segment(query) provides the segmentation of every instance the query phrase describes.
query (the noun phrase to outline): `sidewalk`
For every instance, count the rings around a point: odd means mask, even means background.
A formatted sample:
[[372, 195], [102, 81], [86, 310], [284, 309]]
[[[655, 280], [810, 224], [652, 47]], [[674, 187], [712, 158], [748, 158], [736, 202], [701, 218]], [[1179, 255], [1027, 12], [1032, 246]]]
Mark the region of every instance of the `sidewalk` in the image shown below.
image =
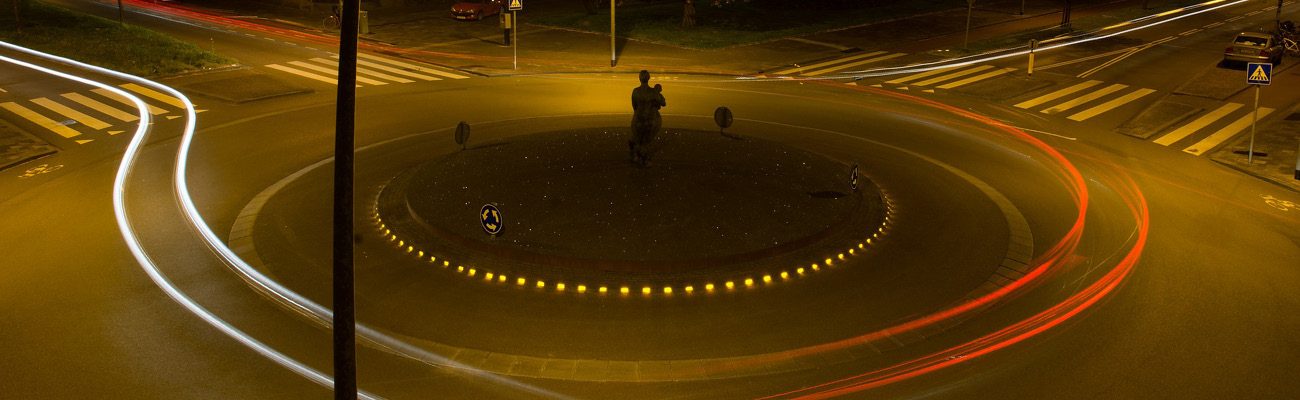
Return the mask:
[[1300, 193], [1300, 181], [1295, 178], [1295, 170], [1300, 148], [1300, 104], [1281, 114], [1282, 118], [1270, 124], [1261, 126], [1255, 137], [1253, 162], [1247, 162], [1247, 156], [1250, 143], [1250, 134], [1241, 135], [1237, 140], [1215, 152], [1211, 157], [1215, 161], [1240, 171], [1295, 191]]
[[57, 148], [44, 141], [22, 132], [5, 121], [0, 120], [0, 171], [56, 152]]

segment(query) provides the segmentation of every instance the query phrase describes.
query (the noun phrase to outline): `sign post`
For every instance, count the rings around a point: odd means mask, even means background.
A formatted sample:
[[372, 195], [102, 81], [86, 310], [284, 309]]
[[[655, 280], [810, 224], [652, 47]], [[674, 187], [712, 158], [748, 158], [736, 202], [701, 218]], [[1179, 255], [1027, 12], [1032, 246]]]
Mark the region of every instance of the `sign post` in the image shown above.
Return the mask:
[[517, 69], [517, 34], [521, 26], [518, 21], [516, 12], [523, 9], [522, 0], [510, 0], [508, 9], [511, 11], [512, 29], [511, 33], [513, 37], [512, 38], [513, 63], [514, 69]]
[[610, 8], [611, 30], [611, 67], [616, 66], [617, 56], [616, 50], [615, 27], [615, 14], [616, 0], [610, 0]]
[[1259, 100], [1260, 86], [1271, 84], [1271, 72], [1273, 65], [1270, 63], [1249, 63], [1247, 67], [1247, 83], [1255, 85], [1255, 103], [1252, 117], [1251, 134], [1250, 142], [1248, 150], [1248, 163], [1253, 163], [1254, 146], [1256, 127], [1258, 119]]

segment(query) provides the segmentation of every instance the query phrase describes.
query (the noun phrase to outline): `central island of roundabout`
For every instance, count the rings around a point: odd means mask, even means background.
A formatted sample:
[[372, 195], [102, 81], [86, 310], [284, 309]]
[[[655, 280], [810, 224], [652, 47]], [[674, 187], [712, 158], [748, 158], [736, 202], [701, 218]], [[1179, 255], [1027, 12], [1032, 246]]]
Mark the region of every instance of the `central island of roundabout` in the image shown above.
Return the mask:
[[[1022, 279], [1034, 268], [1034, 235], [1063, 236], [1075, 221], [1056, 212], [1074, 204], [1053, 173], [1034, 161], [931, 118], [903, 118], [883, 112], [854, 115], [853, 130], [745, 118], [722, 136], [707, 115], [666, 115], [649, 167], [629, 162], [627, 115], [581, 114], [476, 122], [466, 148], [452, 142], [454, 127], [412, 133], [364, 146], [357, 152], [357, 321], [406, 343], [404, 349], [389, 350], [435, 365], [447, 364], [514, 378], [621, 384], [749, 379], [849, 363], [880, 366], [904, 360], [898, 349], [944, 345], [943, 336], [996, 304], [987, 296]], [[326, 161], [288, 175], [246, 205], [229, 240], [241, 257], [285, 287], [321, 304], [330, 304], [329, 222], [331, 175]], [[944, 145], [982, 163], [999, 156], [989, 171], [970, 171], [911, 145], [939, 138], [958, 138]], [[1008, 180], [1044, 182], [1031, 194], [1001, 192]], [[908, 132], [893, 144], [876, 132]], [[1014, 198], [1033, 198], [1033, 207], [1018, 206]]]

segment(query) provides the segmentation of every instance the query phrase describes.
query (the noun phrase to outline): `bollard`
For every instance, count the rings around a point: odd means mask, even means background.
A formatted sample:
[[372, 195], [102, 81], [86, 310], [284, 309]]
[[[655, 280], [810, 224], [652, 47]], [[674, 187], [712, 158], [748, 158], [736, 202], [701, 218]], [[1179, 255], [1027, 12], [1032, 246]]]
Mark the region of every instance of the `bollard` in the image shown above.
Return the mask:
[[369, 24], [368, 19], [368, 11], [359, 11], [359, 34], [370, 34]]
[[1031, 77], [1033, 72], [1034, 58], [1034, 52], [1036, 48], [1038, 43], [1035, 39], [1030, 39], [1029, 44], [1028, 65], [1027, 74]]

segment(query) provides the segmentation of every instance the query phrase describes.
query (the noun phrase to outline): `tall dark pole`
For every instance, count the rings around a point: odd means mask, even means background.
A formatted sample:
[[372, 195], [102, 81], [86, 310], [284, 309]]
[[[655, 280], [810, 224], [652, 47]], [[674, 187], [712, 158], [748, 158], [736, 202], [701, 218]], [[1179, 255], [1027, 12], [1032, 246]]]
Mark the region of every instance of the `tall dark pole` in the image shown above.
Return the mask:
[[124, 26], [124, 11], [123, 2], [122, 0], [118, 0], [119, 12], [119, 23]]
[[336, 400], [357, 400], [357, 384], [356, 380], [353, 248], [353, 162], [354, 148], [356, 71], [358, 34], [359, 0], [343, 0], [340, 41], [335, 141], [334, 197], [333, 218], [333, 325], [334, 387]]

